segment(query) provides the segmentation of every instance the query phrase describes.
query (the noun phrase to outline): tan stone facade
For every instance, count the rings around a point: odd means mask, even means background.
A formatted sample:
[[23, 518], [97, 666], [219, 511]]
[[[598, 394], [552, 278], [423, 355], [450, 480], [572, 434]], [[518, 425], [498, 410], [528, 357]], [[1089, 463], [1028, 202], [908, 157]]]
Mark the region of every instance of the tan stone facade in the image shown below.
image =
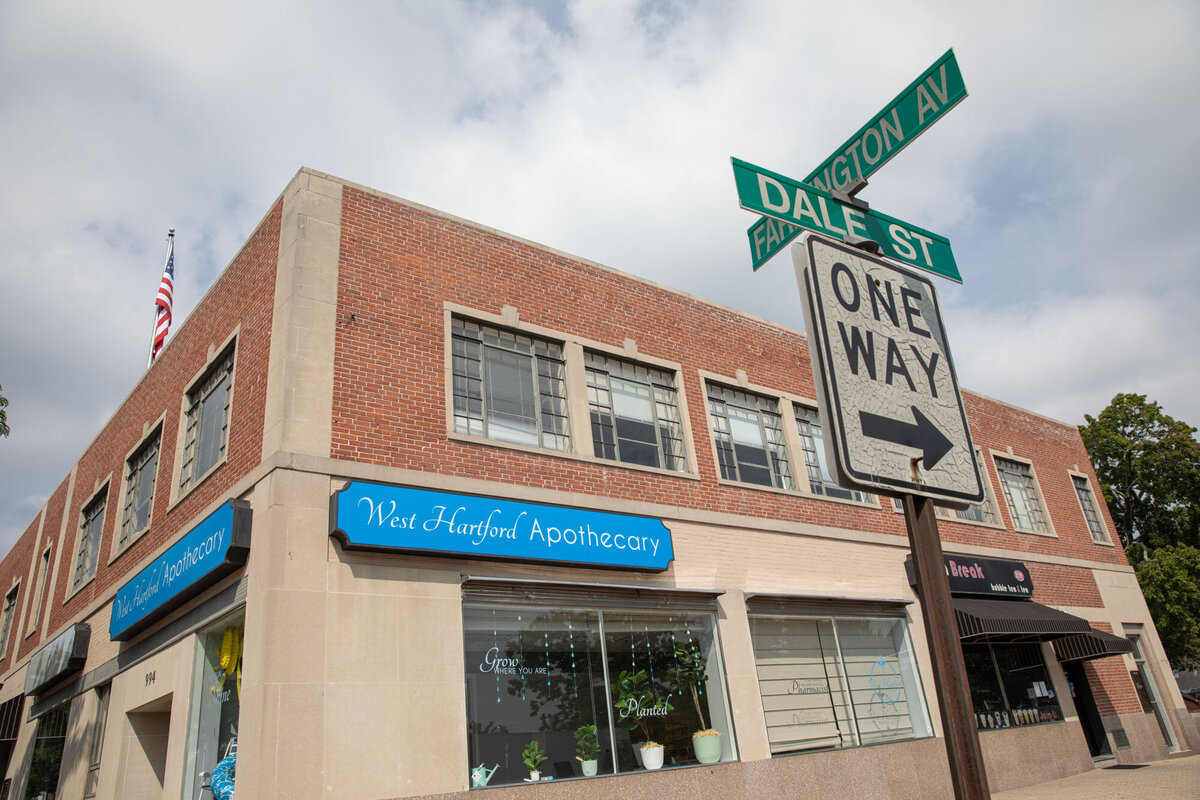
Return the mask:
[[[829, 797], [952, 797], [920, 601], [905, 575], [905, 520], [888, 498], [841, 496], [820, 484], [805, 459], [812, 433], [796, 410], [816, 406], [806, 343], [797, 332], [325, 175], [302, 169], [156, 362], [83, 454], [0, 566], [0, 587], [13, 602], [0, 659], [0, 708], [20, 708], [18, 723], [0, 732], [10, 798], [45, 785], [59, 797], [212, 797], [201, 785], [236, 748], [238, 798], [394, 798], [469, 794], [475, 762], [505, 758], [495, 796], [575, 797], [601, 790], [627, 796], [763, 797], [799, 784]], [[1087, 680], [1113, 761], [1132, 762], [1200, 749], [1200, 732], [1186, 713], [1144, 602], [1101, 502], [1102, 535], [1089, 532], [1072, 477], [1102, 495], [1074, 427], [968, 392], [968, 416], [990, 496], [991, 516], [939, 519], [946, 551], [1022, 563], [1034, 584], [1033, 600], [1084, 619], [1098, 631], [1137, 637], [1143, 660], [1119, 654], [1064, 668], [1046, 637], [1032, 639], [1039, 667], [1038, 702], [1057, 708], [1056, 720], [979, 732], [991, 787], [1000, 790], [1090, 769], [1094, 764], [1066, 670]], [[358, 550], [332, 537], [331, 499], [354, 483], [627, 518], [660, 520], [670, 536], [675, 560], [660, 572], [433, 552]], [[469, 643], [494, 609], [518, 619], [523, 609], [598, 625], [587, 658], [608, 677], [590, 684], [603, 740], [600, 777], [582, 779], [569, 746], [579, 708], [555, 695], [540, 713], [574, 720], [531, 733], [504, 730], [524, 688], [497, 680], [487, 700], [510, 716], [480, 710], [480, 656]], [[612, 621], [647, 619], [675, 642], [674, 614], [710, 627], [706, 712], [722, 735], [721, 762], [698, 765], [687, 743], [673, 743], [666, 770], [654, 773], [631, 764], [631, 735], [612, 711], [617, 649], [651, 643]], [[564, 420], [555, 445], [471, 429], [453, 342], [456, 319], [559, 347], [561, 380]], [[679, 461], [656, 465], [607, 458], [595, 444], [596, 365], [608, 359], [670, 376]], [[236, 498], [252, 508], [251, 543], [245, 564], [200, 577], [199, 590], [169, 598], [135, 634], [110, 638], [114, 602], [214, 513]], [[713, 429], [714, 386], [778, 410], [776, 459], [769, 484], [731, 477]], [[771, 695], [767, 639], [794, 621], [840, 636], [835, 654], [810, 660], [827, 671], [823, 687], [792, 677], [793, 694], [829, 698], [829, 712]], [[231, 352], [218, 453], [202, 475], [186, 476], [207, 392]], [[23, 697], [27, 678], [50, 642], [81, 621], [91, 629], [85, 663], [50, 674], [53, 682]], [[131, 488], [131, 459], [157, 440], [158, 460], [148, 525], [118, 546]], [[1000, 469], [1025, 463], [1047, 518], [1043, 531], [1015, 523]], [[545, 781], [525, 786], [515, 745], [533, 736], [552, 750]], [[867, 659], [871, 683], [855, 687], [851, 635], [861, 631], [894, 646]], [[98, 563], [81, 569], [84, 512], [105, 500]], [[542, 627], [540, 655], [526, 642], [512, 660], [540, 664], [548, 683], [567, 677], [565, 661], [551, 667], [551, 629]], [[784, 730], [822, 732], [805, 745], [788, 744]], [[669, 715], [691, 712], [682, 688]], [[1158, 691], [1152, 711], [1144, 711], [1145, 683]], [[664, 662], [643, 661], [665, 686]], [[579, 697], [572, 626], [570, 670]]]

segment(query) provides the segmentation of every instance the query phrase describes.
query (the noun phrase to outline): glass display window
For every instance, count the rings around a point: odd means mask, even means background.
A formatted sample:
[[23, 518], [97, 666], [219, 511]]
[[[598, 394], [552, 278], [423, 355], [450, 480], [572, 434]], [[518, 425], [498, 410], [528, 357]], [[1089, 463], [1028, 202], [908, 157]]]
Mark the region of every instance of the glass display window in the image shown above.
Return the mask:
[[[692, 735], [700, 731], [716, 732], [721, 748], [715, 760], [733, 757], [733, 736], [712, 612], [596, 608], [592, 609], [470, 604], [464, 606], [464, 645], [468, 714], [468, 745], [472, 787], [628, 772], [644, 768], [642, 745], [652, 741], [662, 746], [663, 767], [699, 763]], [[525, 761], [531, 747], [538, 754]]]
[[1039, 643], [963, 643], [962, 649], [978, 730], [986, 730], [1016, 727], [1063, 720], [1063, 714]]
[[773, 754], [849, 747], [931, 736], [932, 731], [904, 618], [821, 617], [755, 614], [750, 617], [751, 632], [769, 742]]
[[[185, 797], [195, 800], [206, 800], [231, 796], [236, 773], [236, 757], [243, 663], [244, 611], [238, 611], [199, 632], [193, 675], [186, 776]], [[222, 795], [221, 785], [228, 786], [229, 794]]]

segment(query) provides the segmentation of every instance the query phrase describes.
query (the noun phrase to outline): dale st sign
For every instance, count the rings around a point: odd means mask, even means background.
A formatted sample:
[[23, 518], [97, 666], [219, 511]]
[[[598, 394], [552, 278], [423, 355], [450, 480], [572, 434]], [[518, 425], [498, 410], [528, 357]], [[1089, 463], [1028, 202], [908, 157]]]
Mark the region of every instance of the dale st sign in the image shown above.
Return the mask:
[[810, 234], [793, 251], [822, 418], [830, 430], [824, 441], [840, 482], [890, 494], [905, 493], [932, 497], [948, 505], [963, 506], [983, 499], [983, 488], [934, 286], [928, 278], [843, 243]]
[[780, 225], [792, 225], [839, 239], [870, 239], [879, 244], [882, 253], [888, 257], [961, 283], [961, 277], [948, 239], [893, 217], [843, 201], [820, 189], [734, 158], [732, 163], [740, 204], [744, 208], [766, 214], [780, 221]]

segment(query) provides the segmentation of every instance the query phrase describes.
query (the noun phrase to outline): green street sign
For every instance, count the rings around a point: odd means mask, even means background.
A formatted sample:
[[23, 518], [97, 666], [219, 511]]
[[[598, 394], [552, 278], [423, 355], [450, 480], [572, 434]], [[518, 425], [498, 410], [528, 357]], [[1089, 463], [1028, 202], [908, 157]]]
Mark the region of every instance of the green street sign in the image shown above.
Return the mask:
[[882, 255], [957, 282], [962, 282], [948, 239], [884, 214], [839, 201], [826, 191], [734, 158], [732, 164], [741, 207], [771, 217], [764, 230], [773, 231], [776, 239], [784, 235], [793, 235], [802, 228], [843, 240], [854, 237], [873, 240], [880, 245]]
[[[865, 180], [968, 95], [952, 49], [940, 58], [801, 182], [827, 192], [843, 189], [861, 179]], [[767, 217], [763, 217], [748, 229], [748, 234], [755, 271], [785, 247], [799, 233], [800, 228], [782, 231]]]

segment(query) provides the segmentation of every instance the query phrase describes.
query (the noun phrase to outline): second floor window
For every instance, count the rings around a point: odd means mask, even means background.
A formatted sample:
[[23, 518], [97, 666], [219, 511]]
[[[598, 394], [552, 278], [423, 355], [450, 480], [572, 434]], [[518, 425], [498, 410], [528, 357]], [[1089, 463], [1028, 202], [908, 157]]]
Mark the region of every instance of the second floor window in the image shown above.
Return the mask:
[[589, 353], [586, 357], [586, 370], [594, 453], [597, 457], [629, 463], [682, 471], [686, 469], [681, 423], [673, 373]]
[[206, 475], [220, 460], [226, 452], [234, 357], [232, 347], [213, 366], [194, 390], [188, 394], [188, 407], [186, 415], [186, 438], [180, 476], [180, 490], [188, 489]]
[[1014, 526], [1019, 529], [1037, 532], [1048, 532], [1049, 528], [1045, 511], [1031, 468], [1028, 464], [1003, 458], [996, 457], [996, 466], [1007, 504], [1011, 513]]
[[79, 587], [95, 574], [105, 510], [105, 497], [108, 490], [104, 490], [84, 509], [73, 581], [73, 589]]
[[1111, 543], [1100, 517], [1088, 480], [1084, 477], [1072, 474], [1071, 478], [1086, 522], [1093, 541], [1100, 544], [1107, 544]]
[[14, 587], [6, 596], [4, 602], [4, 606], [2, 614], [3, 618], [0, 622], [0, 660], [6, 655], [7, 647], [18, 594], [18, 588]]
[[823, 433], [817, 410], [795, 405], [795, 416], [805, 459], [810, 486], [813, 493], [838, 498], [863, 502], [871, 502], [870, 494], [840, 486], [834, 479], [828, 465], [823, 440]]
[[790, 490], [794, 488], [777, 402], [768, 398], [747, 393], [716, 384], [708, 384], [708, 398], [710, 415], [721, 474], [723, 479]]
[[127, 464], [126, 496], [118, 547], [123, 548], [148, 527], [152, 503], [160, 438], [157, 432]]
[[563, 352], [561, 344], [455, 317], [452, 324], [452, 352], [454, 427], [456, 432], [482, 436], [500, 441], [567, 451], [570, 445]]

